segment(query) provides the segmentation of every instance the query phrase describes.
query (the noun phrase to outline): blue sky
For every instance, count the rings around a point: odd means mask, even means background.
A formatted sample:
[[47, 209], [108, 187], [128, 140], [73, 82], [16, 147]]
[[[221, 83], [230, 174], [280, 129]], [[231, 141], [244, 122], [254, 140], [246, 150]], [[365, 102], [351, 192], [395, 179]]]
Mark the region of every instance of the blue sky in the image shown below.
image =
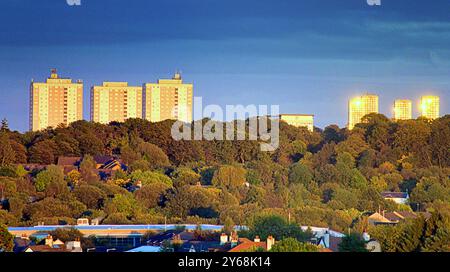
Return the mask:
[[390, 117], [393, 100], [397, 98], [408, 98], [414, 101], [416, 115], [421, 94], [441, 95], [441, 115], [450, 112], [450, 0], [382, 0], [382, 6], [371, 7], [363, 0], [239, 0], [81, 0], [82, 5], [78, 7], [67, 6], [66, 0], [1, 0], [0, 5], [0, 118], [6, 117], [13, 129], [24, 131], [28, 128], [28, 100], [30, 80], [42, 81], [48, 76], [50, 68], [58, 68], [60, 75], [85, 80], [84, 117], [89, 119], [89, 87], [104, 81], [128, 81], [132, 84], [140, 84], [171, 76], [176, 69], [181, 69], [185, 81], [195, 83], [195, 96], [203, 96], [203, 104], [278, 104], [282, 113], [311, 113], [316, 115], [316, 126], [323, 127], [330, 124], [346, 125], [347, 120], [347, 101], [349, 97], [367, 92], [380, 94], [380, 111]]

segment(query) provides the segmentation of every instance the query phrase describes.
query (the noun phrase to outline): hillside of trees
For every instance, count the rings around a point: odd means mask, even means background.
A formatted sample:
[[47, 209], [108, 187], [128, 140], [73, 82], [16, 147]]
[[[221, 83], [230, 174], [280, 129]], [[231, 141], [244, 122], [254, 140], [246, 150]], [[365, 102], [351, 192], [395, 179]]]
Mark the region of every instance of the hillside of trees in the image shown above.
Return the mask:
[[[255, 141], [174, 141], [171, 136], [172, 121], [153, 123], [140, 119], [131, 119], [123, 123], [100, 124], [83, 121], [76, 122], [67, 127], [60, 127], [37, 132], [22, 133], [10, 131], [4, 123], [0, 132], [0, 224], [11, 226], [28, 226], [43, 222], [47, 224], [69, 223], [73, 225], [78, 217], [103, 218], [102, 224], [134, 224], [167, 223], [202, 223], [250, 225], [261, 215], [277, 215], [302, 225], [321, 226], [347, 232], [349, 228], [360, 232], [366, 227], [364, 218], [373, 211], [384, 210], [444, 211], [442, 216], [450, 214], [450, 115], [433, 121], [422, 119], [394, 122], [379, 114], [370, 114], [352, 131], [333, 125], [312, 132], [280, 123], [280, 146], [274, 153], [261, 152], [259, 143]], [[95, 166], [92, 157], [96, 155], [117, 155], [128, 167], [127, 171], [118, 171], [110, 180], [102, 181], [94, 172]], [[59, 156], [84, 156], [79, 171], [73, 171], [66, 175], [56, 164]], [[384, 191], [409, 191], [411, 205], [399, 205], [383, 199], [379, 194]], [[23, 164], [49, 165], [44, 169], [28, 172], [24, 169]], [[139, 181], [143, 184], [139, 190], [128, 190]]]

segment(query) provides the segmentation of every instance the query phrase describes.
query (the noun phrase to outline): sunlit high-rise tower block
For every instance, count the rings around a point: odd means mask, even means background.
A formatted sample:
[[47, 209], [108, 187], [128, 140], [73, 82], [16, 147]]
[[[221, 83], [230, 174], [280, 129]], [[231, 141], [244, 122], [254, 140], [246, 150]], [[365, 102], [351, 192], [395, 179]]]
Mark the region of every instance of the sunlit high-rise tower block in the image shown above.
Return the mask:
[[128, 86], [128, 82], [104, 82], [102, 86], [93, 86], [91, 89], [91, 121], [107, 124], [114, 121], [123, 122], [127, 119], [132, 118], [143, 118], [142, 111], [142, 86]]
[[394, 120], [408, 120], [412, 119], [412, 101], [410, 100], [402, 100], [398, 99], [400, 100], [395, 100], [394, 105]]
[[348, 116], [348, 127], [350, 130], [353, 129], [356, 124], [361, 123], [363, 117], [368, 114], [373, 113], [379, 113], [379, 99], [377, 95], [370, 94], [366, 94], [359, 97], [355, 97], [349, 101]]
[[82, 120], [83, 116], [83, 84], [80, 80], [76, 82], [72, 82], [71, 78], [60, 78], [57, 73], [56, 69], [51, 70], [51, 76], [44, 82], [31, 82], [30, 91], [30, 130], [35, 131], [45, 129], [48, 127], [56, 127], [62, 124], [67, 125], [75, 121]]
[[439, 118], [440, 114], [440, 98], [437, 96], [423, 96], [421, 99], [420, 106], [421, 112], [421, 116], [430, 119], [435, 119]]
[[193, 84], [184, 84], [180, 73], [176, 73], [172, 79], [162, 79], [158, 80], [158, 83], [145, 83], [143, 89], [143, 110], [144, 118], [152, 122], [157, 122], [170, 119], [173, 120], [179, 120], [185, 122], [192, 122], [193, 118]]

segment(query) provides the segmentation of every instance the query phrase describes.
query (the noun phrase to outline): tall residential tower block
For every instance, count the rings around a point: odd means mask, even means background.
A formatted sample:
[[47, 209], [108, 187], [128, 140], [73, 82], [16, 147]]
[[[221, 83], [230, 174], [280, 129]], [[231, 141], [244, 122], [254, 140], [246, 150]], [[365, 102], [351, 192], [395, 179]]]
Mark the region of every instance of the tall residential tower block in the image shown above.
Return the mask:
[[421, 97], [420, 107], [421, 111], [421, 116], [430, 119], [436, 119], [440, 117], [440, 98], [437, 96], [425, 96]]
[[398, 121], [399, 120], [408, 120], [412, 119], [412, 101], [410, 100], [399, 99], [394, 101], [394, 120]]
[[177, 120], [185, 122], [192, 122], [193, 118], [193, 84], [189, 84], [183, 83], [180, 73], [176, 73], [172, 79], [162, 79], [158, 80], [158, 83], [145, 83], [143, 87], [143, 118], [152, 122], [157, 122], [170, 119], [173, 120]]
[[69, 78], [60, 78], [57, 73], [56, 69], [51, 70], [51, 76], [44, 82], [31, 82], [30, 91], [30, 112], [29, 127], [31, 131], [36, 131], [45, 129], [49, 127], [56, 127], [62, 124], [64, 125], [68, 125], [73, 122], [83, 119], [83, 83], [80, 81], [74, 82]]
[[142, 99], [142, 87], [138, 86], [128, 86], [128, 82], [103, 82], [103, 86], [93, 86], [91, 89], [91, 121], [107, 124], [114, 121], [123, 122], [127, 119], [132, 118], [142, 118], [142, 106], [143, 108]]
[[364, 116], [371, 113], [379, 113], [379, 96], [371, 94], [366, 94], [359, 97], [354, 98], [349, 101], [348, 116], [348, 127], [350, 130], [354, 128], [356, 124], [361, 123]]

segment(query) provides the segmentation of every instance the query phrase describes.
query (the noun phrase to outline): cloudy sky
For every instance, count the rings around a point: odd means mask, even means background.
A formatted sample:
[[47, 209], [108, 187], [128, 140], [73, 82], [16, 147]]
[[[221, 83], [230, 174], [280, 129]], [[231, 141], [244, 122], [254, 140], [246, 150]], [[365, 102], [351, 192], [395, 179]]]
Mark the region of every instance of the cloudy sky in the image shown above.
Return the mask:
[[320, 128], [330, 124], [346, 125], [347, 119], [347, 101], [349, 97], [367, 92], [380, 94], [380, 111], [391, 117], [393, 99], [399, 98], [413, 99], [416, 114], [421, 94], [441, 95], [441, 114], [450, 113], [450, 0], [381, 0], [382, 6], [368, 6], [365, 0], [99, 0], [81, 0], [82, 5], [77, 7], [67, 5], [66, 0], [1, 0], [0, 5], [0, 118], [7, 117], [11, 128], [23, 131], [28, 128], [28, 100], [30, 80], [43, 81], [48, 75], [51, 68], [57, 68], [62, 76], [83, 79], [85, 83], [84, 118], [89, 119], [89, 87], [104, 81], [128, 81], [132, 84], [140, 84], [171, 76], [176, 69], [182, 70], [184, 80], [195, 84], [195, 96], [203, 96], [203, 104], [257, 104], [278, 104], [282, 113], [311, 113], [316, 115], [316, 123]]

